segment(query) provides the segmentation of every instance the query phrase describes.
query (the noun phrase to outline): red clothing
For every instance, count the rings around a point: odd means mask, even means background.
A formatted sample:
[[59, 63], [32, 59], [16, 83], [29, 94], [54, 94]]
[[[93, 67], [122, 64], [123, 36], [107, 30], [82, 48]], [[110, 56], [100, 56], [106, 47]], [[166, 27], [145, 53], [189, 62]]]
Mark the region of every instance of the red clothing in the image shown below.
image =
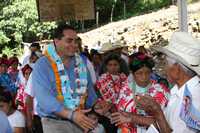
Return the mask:
[[[132, 90], [128, 87], [128, 79], [126, 75], [125, 74], [113, 75], [112, 75], [108, 73], [104, 73], [106, 74], [102, 74], [100, 78], [97, 82], [97, 89], [100, 93], [100, 100], [103, 100], [115, 105], [115, 106], [118, 111], [133, 112], [134, 114], [135, 110], [135, 104], [133, 100], [133, 94]], [[124, 129], [125, 130], [128, 129], [130, 133], [136, 133], [136, 128], [131, 126], [130, 124], [122, 124], [124, 125], [120, 126], [122, 133]]]
[[17, 105], [18, 103], [18, 105], [17, 109], [23, 112], [24, 114], [26, 112], [26, 108], [25, 104], [27, 95], [25, 92], [25, 85], [24, 84], [20, 84], [19, 87], [18, 92], [17, 90], [16, 100], [15, 98]]

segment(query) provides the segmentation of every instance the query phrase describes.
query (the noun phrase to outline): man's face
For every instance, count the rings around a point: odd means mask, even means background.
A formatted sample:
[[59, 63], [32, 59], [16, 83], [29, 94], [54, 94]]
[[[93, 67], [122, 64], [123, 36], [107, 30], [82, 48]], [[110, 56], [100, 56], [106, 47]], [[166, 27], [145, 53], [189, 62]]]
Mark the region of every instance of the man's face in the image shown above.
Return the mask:
[[59, 55], [61, 56], [65, 56], [69, 57], [74, 56], [74, 55], [76, 51], [76, 42], [75, 42], [77, 38], [77, 33], [73, 30], [64, 30], [63, 33], [64, 36], [60, 39], [55, 39], [54, 42], [55, 40], [56, 49]]
[[167, 61], [166, 60], [165, 69], [166, 75], [169, 82], [173, 84], [176, 83], [176, 82], [179, 78], [179, 70], [178, 66], [179, 68], [178, 64], [171, 64]]
[[35, 52], [38, 51], [37, 47], [31, 47], [30, 50], [31, 52]]

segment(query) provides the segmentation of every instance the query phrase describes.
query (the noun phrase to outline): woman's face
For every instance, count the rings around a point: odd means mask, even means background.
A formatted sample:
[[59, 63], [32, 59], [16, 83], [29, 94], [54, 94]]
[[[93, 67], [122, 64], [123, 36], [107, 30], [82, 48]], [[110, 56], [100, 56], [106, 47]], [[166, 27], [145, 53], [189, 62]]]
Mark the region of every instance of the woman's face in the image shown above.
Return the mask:
[[31, 72], [31, 69], [27, 69], [24, 74], [24, 77], [27, 81], [29, 77]]
[[7, 67], [8, 69], [7, 65], [3, 64], [1, 64], [0, 67], [0, 73], [6, 73], [7, 71]]
[[96, 55], [96, 53], [93, 57], [93, 63], [96, 64], [100, 64], [101, 63], [101, 59], [100, 55]]
[[0, 102], [0, 110], [7, 114], [9, 113], [9, 103], [4, 102]]
[[116, 60], [112, 60], [108, 61], [106, 68], [107, 66], [107, 72], [109, 72], [109, 73], [114, 75], [118, 74], [118, 73], [120, 69], [120, 65], [118, 61]]
[[148, 67], [145, 66], [141, 68], [140, 69], [133, 73], [134, 79], [137, 85], [142, 86], [140, 87], [145, 87], [150, 83], [150, 79], [151, 71]]

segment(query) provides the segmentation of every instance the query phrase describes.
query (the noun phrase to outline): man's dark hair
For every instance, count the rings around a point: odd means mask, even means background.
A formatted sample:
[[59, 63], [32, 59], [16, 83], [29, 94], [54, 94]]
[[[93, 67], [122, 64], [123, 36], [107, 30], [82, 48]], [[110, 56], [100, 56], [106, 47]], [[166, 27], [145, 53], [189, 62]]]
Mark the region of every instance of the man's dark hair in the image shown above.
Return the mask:
[[64, 36], [63, 33], [64, 30], [71, 30], [76, 31], [75, 28], [67, 24], [62, 24], [58, 25], [58, 26], [54, 31], [53, 38], [56, 39], [54, 38], [59, 39], [60, 39]]
[[30, 45], [30, 49], [32, 47], [36, 47], [39, 51], [40, 49], [41, 48], [39, 43], [38, 42], [34, 42]]

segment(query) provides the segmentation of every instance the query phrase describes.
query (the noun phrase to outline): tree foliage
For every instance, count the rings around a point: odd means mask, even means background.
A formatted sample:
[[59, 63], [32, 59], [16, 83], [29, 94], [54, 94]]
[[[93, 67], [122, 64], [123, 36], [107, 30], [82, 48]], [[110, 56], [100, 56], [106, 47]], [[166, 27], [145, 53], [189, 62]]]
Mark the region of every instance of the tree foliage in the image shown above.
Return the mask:
[[4, 6], [1, 11], [0, 20], [0, 45], [1, 49], [5, 47], [6, 46], [11, 48], [15, 48], [16, 47], [24, 41], [25, 42], [31, 42], [42, 39], [47, 39], [51, 37], [51, 30], [56, 26], [55, 22], [48, 22], [42, 23], [38, 22], [38, 15], [35, 0], [13, 0], [12, 2], [2, 5], [3, 6]]
[[[38, 21], [38, 16], [36, 4], [36, 0], [0, 0], [0, 53], [3, 48], [7, 47], [7, 49], [11, 48], [15, 48], [20, 46], [21, 42], [31, 42], [37, 40], [47, 39], [51, 38], [52, 31], [56, 26], [57, 22], [48, 22], [42, 23]], [[114, 21], [145, 13], [150, 11], [159, 9], [167, 6], [171, 4], [172, 0], [95, 0], [96, 4], [96, 11], [99, 10], [99, 24], [102, 25], [110, 22], [112, 16], [112, 21]], [[95, 20], [90, 20], [84, 22], [85, 28], [89, 28], [94, 27], [96, 23]], [[71, 25], [72, 24], [80, 30], [81, 28], [81, 22], [71, 21]], [[187, 0], [191, 2], [198, 0]]]

